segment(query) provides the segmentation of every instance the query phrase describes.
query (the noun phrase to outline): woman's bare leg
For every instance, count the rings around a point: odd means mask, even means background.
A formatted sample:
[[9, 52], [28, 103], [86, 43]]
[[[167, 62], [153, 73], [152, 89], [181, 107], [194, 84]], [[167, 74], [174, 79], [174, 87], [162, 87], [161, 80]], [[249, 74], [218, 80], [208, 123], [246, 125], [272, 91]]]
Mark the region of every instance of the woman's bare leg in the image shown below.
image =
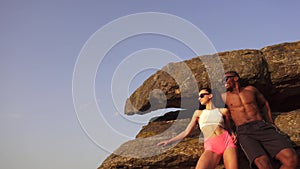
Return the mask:
[[236, 148], [227, 148], [224, 153], [223, 156], [224, 164], [226, 169], [238, 169], [237, 151]]
[[215, 169], [218, 164], [219, 164], [221, 157], [221, 156], [211, 151], [209, 151], [205, 150], [202, 154], [197, 163], [196, 169]]

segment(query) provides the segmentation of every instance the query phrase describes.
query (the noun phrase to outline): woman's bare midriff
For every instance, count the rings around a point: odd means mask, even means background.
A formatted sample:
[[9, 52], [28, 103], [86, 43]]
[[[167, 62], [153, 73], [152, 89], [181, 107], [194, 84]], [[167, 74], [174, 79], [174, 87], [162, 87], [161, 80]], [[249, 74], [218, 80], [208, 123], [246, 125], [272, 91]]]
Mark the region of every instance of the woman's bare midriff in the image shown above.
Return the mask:
[[219, 126], [215, 129], [215, 130], [212, 135], [207, 138], [210, 138], [221, 135], [221, 133], [222, 135], [224, 131], [226, 131], [223, 127]]

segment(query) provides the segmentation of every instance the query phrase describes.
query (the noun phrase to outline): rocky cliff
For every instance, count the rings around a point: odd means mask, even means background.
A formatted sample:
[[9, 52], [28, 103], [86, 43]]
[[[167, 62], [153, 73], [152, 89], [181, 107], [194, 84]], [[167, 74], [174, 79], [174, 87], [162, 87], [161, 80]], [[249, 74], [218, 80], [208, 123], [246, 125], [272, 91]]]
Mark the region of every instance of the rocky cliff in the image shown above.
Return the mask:
[[240, 50], [225, 52], [209, 55], [196, 57], [182, 62], [170, 63], [147, 79], [127, 100], [125, 107], [125, 113], [129, 115], [132, 114], [145, 114], [157, 109], [172, 107], [192, 109], [197, 108], [198, 101], [195, 99], [198, 95], [199, 88], [206, 87], [219, 88], [221, 91], [223, 86], [221, 82], [224, 72], [228, 70], [236, 70], [244, 81], [251, 85], [256, 86], [266, 97], [269, 100], [274, 111], [289, 111], [300, 107], [300, 103], [298, 99], [300, 95], [300, 41], [292, 43], [285, 43], [266, 47], [259, 50]]
[[[180, 142], [168, 146], [162, 147], [155, 146], [158, 142], [164, 139], [169, 138], [177, 134], [185, 128], [193, 111], [199, 107], [197, 100], [198, 90], [203, 87], [211, 87], [223, 90], [221, 81], [224, 71], [231, 70], [236, 70], [240, 75], [244, 83], [256, 86], [266, 97], [269, 101], [273, 111], [273, 115], [275, 123], [286, 136], [293, 142], [298, 153], [298, 157], [300, 157], [300, 104], [299, 100], [300, 92], [300, 41], [297, 42], [280, 44], [266, 47], [260, 50], [238, 50], [197, 57], [181, 62], [169, 64], [148, 78], [128, 99], [126, 103], [125, 110], [126, 115], [151, 113], [153, 110], [171, 107], [180, 108], [184, 108], [187, 110], [166, 113], [164, 116], [153, 118], [146, 127], [145, 125], [135, 139], [125, 143], [106, 159], [98, 169], [116, 168], [141, 169], [150, 169], [171, 168], [190, 169], [194, 168], [200, 155], [203, 151], [203, 141], [199, 129], [195, 129], [191, 135]], [[244, 169], [249, 169], [247, 159], [243, 153], [239, 150], [239, 168]], [[218, 168], [225, 168], [221, 162]], [[278, 161], [273, 161], [274, 165], [278, 165]]]

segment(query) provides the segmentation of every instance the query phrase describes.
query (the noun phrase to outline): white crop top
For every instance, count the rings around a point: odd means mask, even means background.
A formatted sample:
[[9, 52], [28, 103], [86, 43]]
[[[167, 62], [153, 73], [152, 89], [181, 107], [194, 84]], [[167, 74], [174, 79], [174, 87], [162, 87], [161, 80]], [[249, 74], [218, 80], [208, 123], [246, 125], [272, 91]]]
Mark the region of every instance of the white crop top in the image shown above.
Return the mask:
[[220, 111], [219, 109], [214, 109], [210, 110], [204, 109], [206, 110], [203, 110], [200, 117], [198, 122], [199, 124], [199, 126], [205, 137], [208, 137], [213, 134], [213, 133], [217, 127], [218, 126], [220, 126], [224, 128], [224, 121], [223, 116]]

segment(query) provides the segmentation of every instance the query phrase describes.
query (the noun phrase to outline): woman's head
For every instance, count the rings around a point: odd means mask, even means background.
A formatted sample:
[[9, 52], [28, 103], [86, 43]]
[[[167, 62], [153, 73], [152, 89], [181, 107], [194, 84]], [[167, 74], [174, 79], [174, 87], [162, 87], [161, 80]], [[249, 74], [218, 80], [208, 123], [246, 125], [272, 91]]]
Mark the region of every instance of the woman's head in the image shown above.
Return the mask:
[[225, 106], [224, 102], [223, 102], [220, 94], [217, 90], [213, 90], [210, 88], [202, 88], [199, 93], [199, 97], [198, 99], [201, 105], [205, 105], [211, 102], [212, 102], [214, 106], [219, 107], [223, 107]]
[[209, 103], [213, 97], [212, 90], [209, 88], [204, 88], [202, 89], [201, 89], [199, 93], [199, 97], [198, 99], [201, 105], [205, 105]]

